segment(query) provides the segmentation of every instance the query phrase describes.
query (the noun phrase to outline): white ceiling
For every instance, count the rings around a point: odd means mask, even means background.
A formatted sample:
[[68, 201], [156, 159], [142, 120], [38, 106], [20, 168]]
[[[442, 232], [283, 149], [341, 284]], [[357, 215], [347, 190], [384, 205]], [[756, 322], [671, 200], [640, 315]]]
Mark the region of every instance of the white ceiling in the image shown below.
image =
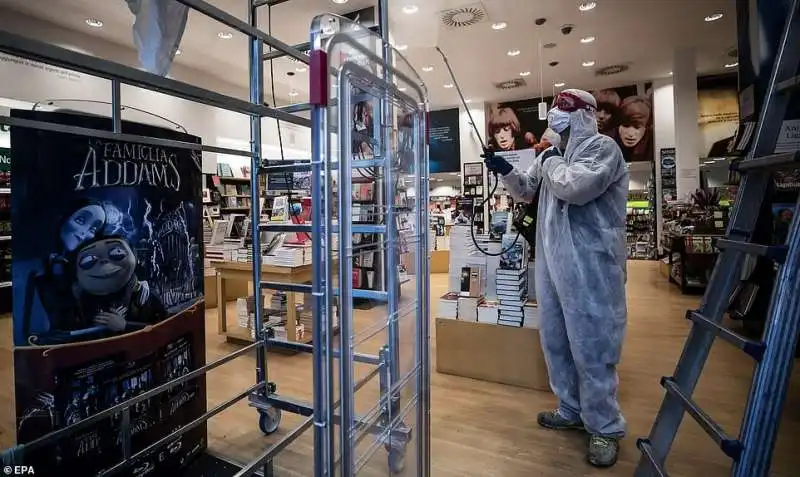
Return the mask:
[[[554, 42], [557, 47], [543, 50], [543, 75], [544, 95], [551, 95], [554, 82], [565, 82], [568, 87], [595, 88], [620, 85], [666, 77], [670, 71], [675, 48], [689, 47], [697, 49], [698, 72], [707, 74], [725, 71], [724, 64], [731, 61], [726, 52], [736, 47], [735, 0], [596, 0], [597, 9], [581, 13], [575, 0], [389, 0], [391, 31], [395, 43], [409, 45], [405, 54], [417, 69], [430, 64], [435, 69], [422, 74], [428, 86], [434, 109], [458, 104], [456, 91], [442, 86], [451, 81], [434, 46], [439, 45], [448, 56], [465, 95], [475, 101], [492, 101], [539, 96], [538, 44]], [[132, 46], [131, 17], [124, 0], [0, 0], [0, 5], [67, 28], [82, 31], [122, 45]], [[244, 87], [248, 85], [246, 37], [235, 32], [231, 40], [222, 40], [216, 35], [227, 28], [200, 14], [192, 12], [177, 61]], [[350, 0], [345, 4], [336, 4], [329, 0], [292, 0], [273, 7], [273, 35], [290, 45], [308, 41], [309, 24], [315, 15], [324, 12], [344, 13], [377, 4], [374, 0]], [[279, 98], [288, 98], [289, 90], [299, 92], [290, 101], [306, 102], [307, 75], [299, 72], [291, 79], [286, 74], [299, 66], [284, 57], [274, 63]], [[438, 12], [451, 8], [471, 5], [482, 4], [489, 15], [485, 22], [451, 31], [440, 24]], [[212, 4], [246, 20], [247, 0], [208, 0]], [[504, 92], [495, 89], [493, 83], [517, 78], [522, 71], [531, 71], [526, 87]], [[595, 68], [624, 63], [631, 68], [625, 73], [605, 78], [594, 77]], [[104, 22], [103, 28], [89, 28], [84, 21], [91, 16]], [[707, 24], [703, 17], [718, 12], [725, 13], [722, 19]], [[562, 24], [575, 24], [574, 32], [567, 37], [559, 31]], [[402, 12], [403, 7], [414, 3], [420, 7], [412, 16]], [[261, 7], [260, 27], [267, 30], [267, 8]], [[509, 25], [505, 30], [492, 30], [491, 23], [503, 21]], [[596, 36], [594, 43], [582, 44], [579, 40], [585, 36]], [[582, 67], [581, 63], [588, 60], [597, 62], [593, 68]], [[505, 53], [516, 48], [522, 53], [512, 58]], [[542, 27], [535, 24], [536, 18], [548, 19]], [[549, 67], [547, 62], [560, 61], [557, 67]]]

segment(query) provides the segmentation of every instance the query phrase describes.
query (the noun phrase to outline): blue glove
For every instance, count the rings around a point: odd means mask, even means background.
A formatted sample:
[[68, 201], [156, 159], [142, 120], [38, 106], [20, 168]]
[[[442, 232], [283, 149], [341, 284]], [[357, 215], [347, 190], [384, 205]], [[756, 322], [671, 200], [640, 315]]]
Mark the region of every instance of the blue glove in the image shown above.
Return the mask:
[[541, 155], [541, 165], [543, 166], [547, 160], [551, 157], [562, 157], [562, 155], [559, 149], [554, 147], [551, 147], [551, 148], [547, 150], [543, 153]]
[[484, 163], [489, 171], [495, 174], [499, 174], [505, 176], [509, 174], [513, 170], [513, 166], [502, 157], [497, 155], [492, 151], [488, 149], [484, 149], [484, 154], [480, 155], [484, 158]]

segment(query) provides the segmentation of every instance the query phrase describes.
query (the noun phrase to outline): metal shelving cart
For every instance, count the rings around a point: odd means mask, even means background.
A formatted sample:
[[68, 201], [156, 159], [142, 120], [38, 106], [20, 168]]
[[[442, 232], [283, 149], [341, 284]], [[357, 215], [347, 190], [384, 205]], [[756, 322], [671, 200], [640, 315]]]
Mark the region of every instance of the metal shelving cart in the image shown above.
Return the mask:
[[[258, 412], [260, 430], [269, 435], [278, 429], [283, 411], [305, 416], [305, 420], [234, 474], [241, 477], [262, 473], [266, 476], [278, 475], [271, 461], [309, 427], [314, 427], [314, 476], [353, 476], [363, 469], [379, 475], [428, 476], [429, 472], [429, 293], [427, 208], [428, 174], [426, 118], [427, 95], [421, 78], [388, 40], [388, 1], [378, 1], [379, 34], [337, 15], [320, 15], [312, 21], [310, 44], [291, 46], [257, 29], [259, 7], [276, 5], [289, 0], [248, 0], [248, 23], [202, 0], [175, 0], [249, 37], [250, 101], [244, 101], [185, 83], [20, 36], [0, 30], [0, 51], [111, 80], [113, 132], [12, 118], [0, 118], [4, 124], [251, 158], [252, 232], [256, 343], [74, 424], [3, 452], [4, 465], [24, 463], [25, 453], [53, 443], [118, 414], [129, 424], [131, 407], [255, 350], [256, 384], [136, 453], [132, 451], [130, 426], [122, 425], [123, 460], [100, 475], [118, 474], [245, 398]], [[247, 151], [122, 134], [120, 84], [124, 83], [250, 116], [251, 150]], [[312, 224], [260, 224], [259, 174], [285, 174], [312, 171]], [[261, 232], [298, 232], [311, 233], [314, 276], [311, 285], [261, 281]], [[263, 290], [311, 293], [315, 336], [312, 345], [278, 340], [263, 318]], [[273, 108], [264, 103], [264, 62], [286, 55], [310, 66], [310, 103]], [[267, 378], [267, 350], [272, 347], [313, 353], [313, 404], [277, 395], [277, 386]], [[262, 157], [261, 119], [270, 118], [312, 128], [312, 159], [301, 163], [275, 164]], [[360, 254], [357, 238], [369, 234], [377, 237], [375, 286], [369, 290], [354, 289], [351, 277], [354, 258]], [[374, 185], [373, 224], [352, 224], [353, 177], [369, 178]], [[352, 106], [366, 101], [375, 113], [371, 133], [354, 121]], [[355, 314], [355, 299], [379, 302], [369, 313]], [[401, 200], [407, 185], [416, 189], [417, 196], [410, 206]], [[339, 306], [340, 336], [333, 337], [334, 307]], [[371, 157], [353, 153], [364, 141], [370, 145]], [[377, 378], [377, 397], [366, 388]], [[295, 114], [310, 110], [311, 120]]]

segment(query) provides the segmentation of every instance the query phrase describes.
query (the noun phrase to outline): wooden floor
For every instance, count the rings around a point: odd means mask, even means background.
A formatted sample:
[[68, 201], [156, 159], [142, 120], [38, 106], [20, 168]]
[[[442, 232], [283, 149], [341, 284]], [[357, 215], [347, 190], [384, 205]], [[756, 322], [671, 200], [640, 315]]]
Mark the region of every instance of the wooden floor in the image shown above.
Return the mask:
[[[584, 463], [585, 438], [577, 433], [559, 433], [540, 429], [535, 423], [536, 412], [554, 407], [555, 399], [549, 394], [438, 374], [432, 375], [432, 460], [434, 477], [526, 477], [631, 476], [639, 456], [634, 438], [647, 434], [663, 394], [658, 382], [659, 376], [671, 374], [688, 332], [688, 323], [683, 317], [686, 309], [697, 305], [697, 297], [684, 297], [658, 273], [654, 262], [632, 262], [629, 266], [628, 294], [629, 324], [620, 372], [620, 401], [629, 425], [629, 437], [623, 441], [620, 460], [615, 469], [595, 470]], [[695, 398], [733, 435], [737, 433], [753, 366], [747, 357], [724, 343], [717, 343]], [[249, 460], [301, 420], [285, 414], [281, 431], [267, 438], [258, 431], [256, 413], [242, 402], [209, 422], [209, 446], [214, 452], [242, 462]], [[728, 475], [726, 459], [693, 421], [685, 420], [669, 461], [670, 476], [709, 477]], [[798, 476], [800, 456], [789, 440], [800, 438], [800, 380], [795, 372], [784, 414], [772, 472], [777, 476]], [[309, 355], [270, 356], [270, 380], [277, 382], [279, 393], [311, 400], [311, 361]], [[209, 407], [217, 405], [254, 382], [253, 358], [247, 356], [210, 373], [208, 383]], [[3, 319], [1, 328], [0, 395], [3, 399], [0, 420], [0, 443], [4, 447], [13, 443], [13, 401], [9, 319]], [[277, 461], [276, 474], [281, 477], [312, 476], [312, 449], [310, 432], [288, 447]], [[216, 311], [207, 310], [207, 352], [209, 361], [237, 349], [216, 334]], [[359, 392], [357, 408], [366, 413], [377, 397], [376, 382]], [[386, 476], [384, 452], [380, 449], [366, 468], [367, 475]], [[431, 280], [434, 314], [435, 298], [446, 292], [447, 275], [434, 275]], [[362, 328], [379, 316], [380, 311], [360, 312], [358, 326]], [[378, 336], [359, 347], [362, 351], [374, 353], [382, 340]], [[367, 437], [357, 452], [364, 453], [372, 442]], [[402, 474], [413, 477], [413, 467]]]

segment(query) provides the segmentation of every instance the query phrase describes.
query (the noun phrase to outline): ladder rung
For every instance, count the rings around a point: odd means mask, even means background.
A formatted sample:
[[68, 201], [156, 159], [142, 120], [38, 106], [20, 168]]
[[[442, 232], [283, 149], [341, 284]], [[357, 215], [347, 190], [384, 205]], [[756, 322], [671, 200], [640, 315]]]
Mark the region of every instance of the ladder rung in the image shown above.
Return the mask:
[[307, 293], [312, 293], [312, 284], [302, 284], [279, 282], [265, 282], [263, 281], [259, 283], [260, 289], [265, 290], [272, 290], [288, 292]]
[[684, 408], [717, 444], [724, 453], [733, 460], [738, 461], [743, 449], [741, 442], [728, 436], [715, 421], [690, 398], [685, 395], [673, 378], [668, 377], [664, 377], [660, 380], [662, 385], [672, 397], [678, 399]]
[[717, 239], [716, 246], [721, 249], [730, 250], [735, 250], [749, 254], [767, 258], [782, 264], [786, 257], [788, 247], [784, 245], [769, 246], [734, 240], [726, 239]]
[[351, 162], [352, 168], [356, 169], [361, 168], [379, 167], [383, 167], [387, 164], [384, 159], [370, 159], [366, 160], [354, 160]]
[[266, 173], [297, 172], [301, 172], [310, 171], [313, 164], [310, 160], [306, 162], [290, 164], [275, 165], [263, 166], [260, 169], [261, 172]]
[[668, 475], [664, 469], [656, 462], [655, 457], [653, 453], [652, 446], [651, 442], [647, 439], [637, 439], [637, 446], [642, 453], [648, 460], [656, 477], [668, 477]]
[[311, 224], [296, 224], [274, 223], [259, 223], [259, 230], [266, 231], [274, 232], [278, 232], [311, 233]]
[[[361, 289], [351, 289], [352, 298], [365, 299], [371, 300], [373, 301], [388, 302], [388, 293], [384, 291], [380, 291]], [[336, 296], [340, 296], [340, 290], [336, 288], [335, 293]]]
[[687, 319], [706, 330], [715, 334], [719, 337], [736, 347], [740, 349], [757, 361], [760, 361], [763, 356], [766, 347], [764, 343], [748, 339], [709, 319], [700, 313], [699, 311], [689, 310], [686, 315]]
[[756, 158], [748, 159], [740, 159], [731, 163], [730, 169], [736, 172], [745, 172], [758, 169], [780, 169], [790, 167], [797, 167], [800, 163], [800, 150], [794, 152], [773, 154]]
[[[378, 224], [351, 224], [351, 233], [359, 233], [368, 234], [370, 233], [381, 234], [386, 232], [386, 226]], [[334, 233], [340, 233], [338, 223], [332, 227]]]
[[800, 75], [794, 77], [784, 81], [780, 82], [776, 85], [776, 91], [782, 93], [789, 92], [795, 89], [800, 88]]

